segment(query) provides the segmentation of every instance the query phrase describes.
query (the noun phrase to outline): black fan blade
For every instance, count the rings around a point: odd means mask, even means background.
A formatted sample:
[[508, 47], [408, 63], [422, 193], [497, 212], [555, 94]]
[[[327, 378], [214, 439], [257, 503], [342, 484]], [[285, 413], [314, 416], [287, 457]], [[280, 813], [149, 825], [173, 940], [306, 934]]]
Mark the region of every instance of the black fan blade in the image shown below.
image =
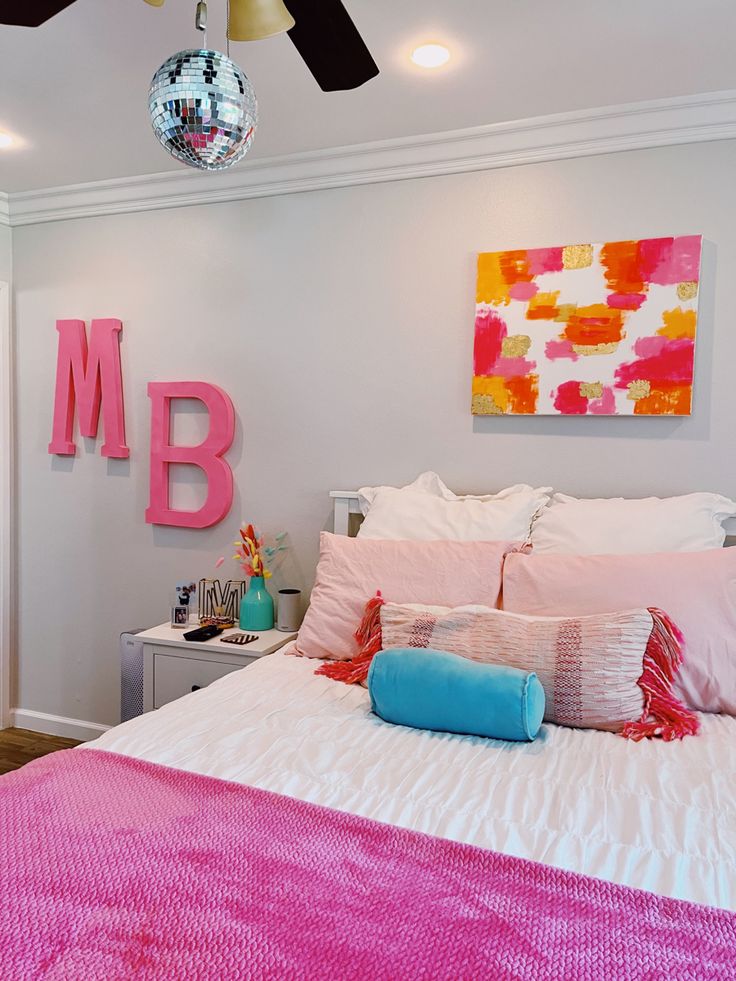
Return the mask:
[[285, 5], [296, 21], [295, 26], [287, 33], [323, 91], [337, 91], [357, 88], [379, 73], [378, 67], [343, 4], [340, 0], [285, 0]]
[[64, 9], [72, 4], [76, 0], [0, 0], [0, 24], [17, 26], [38, 27]]

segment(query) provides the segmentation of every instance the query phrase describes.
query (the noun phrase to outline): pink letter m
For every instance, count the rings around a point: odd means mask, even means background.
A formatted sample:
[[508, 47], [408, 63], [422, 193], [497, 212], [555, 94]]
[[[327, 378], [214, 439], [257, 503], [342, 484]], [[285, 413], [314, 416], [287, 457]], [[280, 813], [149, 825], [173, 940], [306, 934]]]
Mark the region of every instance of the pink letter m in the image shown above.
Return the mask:
[[123, 458], [129, 457], [129, 449], [125, 444], [125, 434], [122, 379], [119, 346], [119, 335], [123, 325], [119, 319], [96, 319], [91, 322], [89, 349], [84, 321], [80, 320], [58, 320], [56, 326], [59, 338], [52, 440], [48, 448], [49, 454], [74, 455], [76, 451], [73, 435], [75, 402], [78, 409], [80, 433], [87, 438], [97, 436], [100, 408], [102, 404], [105, 440], [100, 452], [104, 457]]

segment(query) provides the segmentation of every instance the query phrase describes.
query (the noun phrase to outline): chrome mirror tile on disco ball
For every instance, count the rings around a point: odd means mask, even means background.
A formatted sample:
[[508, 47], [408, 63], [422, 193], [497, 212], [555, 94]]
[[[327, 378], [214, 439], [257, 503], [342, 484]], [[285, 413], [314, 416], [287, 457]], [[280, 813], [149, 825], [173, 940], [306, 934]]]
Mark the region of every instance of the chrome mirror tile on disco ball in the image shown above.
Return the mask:
[[207, 170], [225, 169], [243, 158], [252, 144], [257, 124], [257, 104], [253, 86], [239, 67], [223, 53], [212, 50], [190, 49], [181, 51], [167, 59], [154, 75], [149, 92], [149, 109], [154, 132], [165, 149], [175, 158], [192, 167]]

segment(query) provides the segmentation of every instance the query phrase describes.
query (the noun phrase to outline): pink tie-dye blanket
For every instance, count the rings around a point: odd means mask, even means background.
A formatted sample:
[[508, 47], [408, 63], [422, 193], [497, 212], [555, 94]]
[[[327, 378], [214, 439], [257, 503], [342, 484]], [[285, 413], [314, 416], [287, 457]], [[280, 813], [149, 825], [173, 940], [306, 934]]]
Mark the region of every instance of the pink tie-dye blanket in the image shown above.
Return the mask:
[[597, 981], [620, 979], [731, 979], [736, 977], [736, 914], [662, 898], [537, 864], [389, 826], [264, 791], [94, 750], [71, 750], [42, 759], [0, 779], [0, 978], [4, 981], [121, 981], [128, 978], [186, 981], [242, 979], [558, 979]]

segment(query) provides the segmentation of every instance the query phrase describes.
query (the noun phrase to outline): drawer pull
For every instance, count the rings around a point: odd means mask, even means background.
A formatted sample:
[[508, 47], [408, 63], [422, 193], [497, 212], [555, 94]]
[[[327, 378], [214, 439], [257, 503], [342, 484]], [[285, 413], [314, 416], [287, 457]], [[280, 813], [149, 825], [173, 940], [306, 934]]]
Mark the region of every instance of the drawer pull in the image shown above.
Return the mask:
[[191, 690], [193, 692], [197, 692], [195, 691], [201, 690], [201, 686], [197, 685], [192, 685]]

